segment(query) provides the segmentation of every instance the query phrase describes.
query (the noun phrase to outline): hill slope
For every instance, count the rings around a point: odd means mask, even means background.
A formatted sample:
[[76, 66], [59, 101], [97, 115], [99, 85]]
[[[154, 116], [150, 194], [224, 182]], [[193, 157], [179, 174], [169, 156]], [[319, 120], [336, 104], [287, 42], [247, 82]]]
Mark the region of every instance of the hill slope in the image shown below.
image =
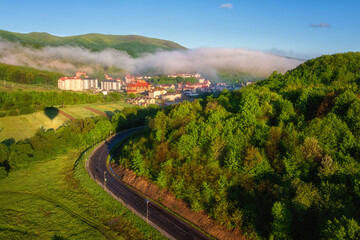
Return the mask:
[[178, 104], [158, 113], [149, 123], [149, 133], [130, 140], [115, 159], [121, 165], [131, 169], [138, 175], [150, 179], [160, 187], [165, 188], [187, 203], [195, 211], [204, 211], [223, 225], [241, 230], [253, 239], [360, 239], [360, 116], [360, 53], [348, 53], [322, 57], [308, 61], [283, 75], [274, 73], [270, 78], [251, 85], [239, 91], [223, 91], [217, 99], [211, 98]]
[[110, 47], [118, 50], [125, 51], [130, 55], [136, 57], [143, 53], [154, 52], [161, 50], [171, 50], [186, 49], [186, 48], [174, 42], [170, 41], [134, 35], [108, 35], [91, 33], [91, 34], [80, 35], [64, 37], [55, 36], [47, 33], [34, 32], [25, 34], [0, 30], [0, 38], [8, 41], [21, 43], [22, 45], [40, 48], [47, 46], [76, 46], [81, 47], [95, 51], [100, 51]]
[[3, 80], [20, 83], [33, 84], [49, 84], [58, 86], [57, 85], [57, 80], [64, 75], [62, 73], [46, 71], [30, 67], [12, 65], [0, 63], [0, 79]]

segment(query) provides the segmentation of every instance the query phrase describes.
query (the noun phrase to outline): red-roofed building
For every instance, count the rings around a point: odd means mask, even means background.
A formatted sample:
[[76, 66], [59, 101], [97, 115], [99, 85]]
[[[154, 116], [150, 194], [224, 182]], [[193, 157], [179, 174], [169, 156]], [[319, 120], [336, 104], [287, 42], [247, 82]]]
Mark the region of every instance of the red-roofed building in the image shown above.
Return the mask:
[[142, 93], [150, 90], [151, 86], [150, 84], [142, 80], [134, 83], [127, 84], [126, 87], [126, 92], [129, 93]]
[[81, 77], [85, 78], [89, 78], [86, 74], [86, 72], [81, 71], [77, 71], [79, 72], [76, 72], [75, 76], [78, 78], [82, 78]]

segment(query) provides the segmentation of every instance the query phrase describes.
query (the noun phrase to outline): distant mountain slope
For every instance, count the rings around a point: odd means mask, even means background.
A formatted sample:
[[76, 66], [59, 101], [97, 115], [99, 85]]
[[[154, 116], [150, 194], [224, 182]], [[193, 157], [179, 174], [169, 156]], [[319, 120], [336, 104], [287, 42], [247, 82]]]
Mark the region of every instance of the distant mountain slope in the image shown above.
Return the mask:
[[26, 46], [29, 46], [37, 48], [41, 48], [47, 46], [77, 46], [92, 50], [93, 51], [100, 51], [109, 48], [125, 51], [130, 55], [136, 57], [143, 53], [155, 52], [158, 50], [171, 50], [186, 49], [186, 48], [174, 42], [159, 39], [151, 38], [135, 35], [108, 35], [91, 33], [91, 34], [80, 35], [64, 37], [55, 36], [47, 33], [34, 32], [25, 34], [0, 30], [0, 38], [13, 42], [18, 42]]

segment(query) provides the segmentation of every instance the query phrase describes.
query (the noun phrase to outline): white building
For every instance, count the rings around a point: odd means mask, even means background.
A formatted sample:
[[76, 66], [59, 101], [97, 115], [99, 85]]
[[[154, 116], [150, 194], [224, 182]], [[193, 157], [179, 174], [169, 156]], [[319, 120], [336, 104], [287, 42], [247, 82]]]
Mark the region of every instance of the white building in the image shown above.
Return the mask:
[[98, 88], [98, 80], [96, 79], [83, 79], [83, 85], [84, 90], [97, 90]]
[[180, 99], [182, 96], [183, 95], [179, 92], [171, 92], [173, 93], [168, 93], [161, 96], [161, 99], [165, 101], [175, 101], [176, 99]]
[[101, 88], [102, 90], [111, 91], [120, 91], [121, 89], [121, 83], [120, 81], [110, 80], [105, 80], [101, 82]]
[[162, 95], [167, 93], [167, 91], [165, 89], [161, 88], [156, 88], [154, 89], [149, 91], [148, 93], [148, 97], [153, 98], [158, 98]]
[[80, 91], [89, 90], [91, 89], [96, 90], [98, 87], [98, 80], [96, 79], [82, 79], [78, 77], [74, 77], [70, 78], [66, 77], [63, 77], [58, 80], [58, 88], [62, 90]]

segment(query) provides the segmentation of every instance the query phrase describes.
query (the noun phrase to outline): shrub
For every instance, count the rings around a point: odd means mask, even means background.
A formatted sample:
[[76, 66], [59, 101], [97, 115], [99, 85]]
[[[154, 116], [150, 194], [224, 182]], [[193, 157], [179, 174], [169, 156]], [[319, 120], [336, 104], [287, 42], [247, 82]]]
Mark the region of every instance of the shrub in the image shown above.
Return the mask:
[[24, 107], [20, 109], [20, 114], [28, 114], [33, 113], [36, 111], [31, 107]]
[[8, 112], [8, 116], [18, 116], [20, 114], [18, 110], [12, 110]]

